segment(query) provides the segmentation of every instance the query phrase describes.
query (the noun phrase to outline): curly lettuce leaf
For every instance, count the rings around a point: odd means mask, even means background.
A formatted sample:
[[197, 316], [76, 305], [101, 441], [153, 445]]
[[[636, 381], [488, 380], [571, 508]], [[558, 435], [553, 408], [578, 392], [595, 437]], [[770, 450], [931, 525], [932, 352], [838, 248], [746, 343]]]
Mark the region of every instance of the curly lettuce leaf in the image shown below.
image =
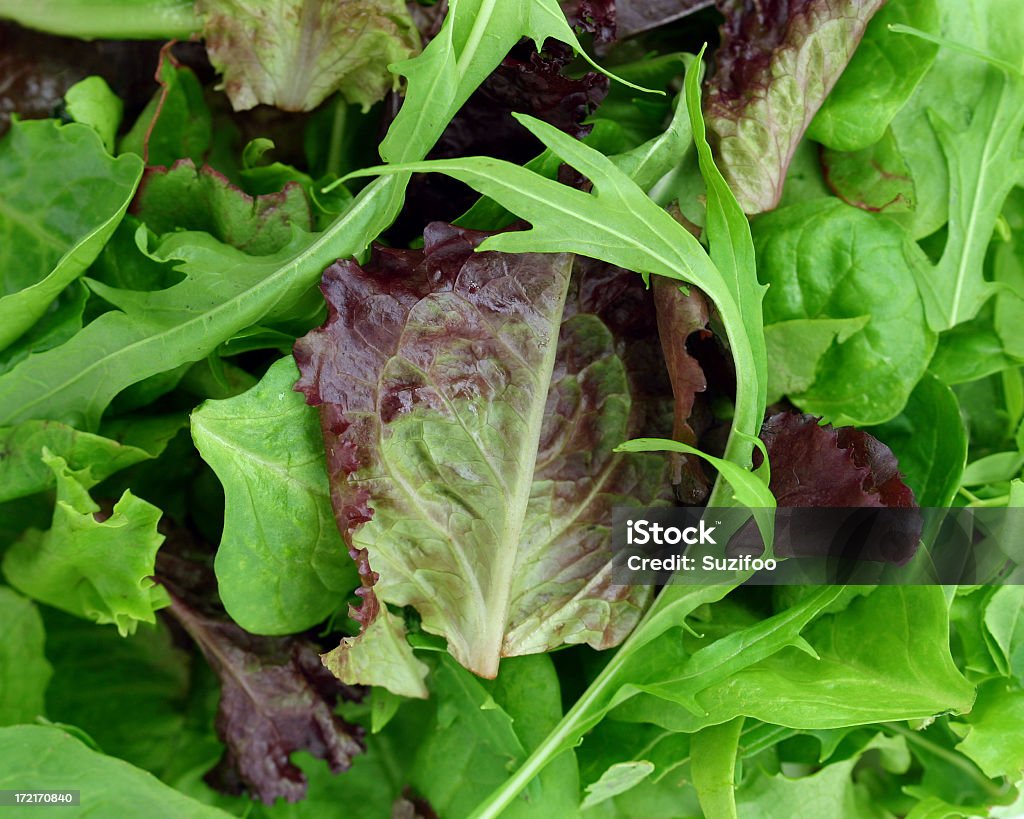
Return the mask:
[[57, 485], [57, 500], [51, 528], [44, 532], [31, 529], [9, 548], [3, 558], [3, 572], [8, 581], [21, 592], [69, 613], [101, 623], [114, 623], [122, 634], [132, 633], [139, 622], [155, 623], [155, 611], [168, 603], [163, 590], [155, 587], [153, 579], [156, 552], [165, 538], [156, 531], [161, 514], [159, 509], [126, 491], [108, 515], [92, 500], [86, 488], [87, 478], [72, 470], [64, 459], [43, 449], [43, 461], [54, 473]]
[[95, 130], [77, 123], [62, 126], [54, 120], [14, 122], [10, 132], [0, 143], [0, 176], [4, 181], [0, 196], [0, 350], [15, 340], [42, 317], [53, 300], [92, 263], [123, 217], [140, 178], [143, 166], [136, 156], [110, 157]]
[[203, 17], [206, 46], [211, 62], [223, 75], [223, 86], [235, 110], [247, 110], [261, 103], [292, 111], [310, 111], [337, 90], [347, 101], [367, 108], [397, 86], [397, 78], [388, 73], [389, 64], [407, 58], [419, 48], [419, 35], [403, 0], [273, 0], [267, 3], [250, 0], [198, 0], [196, 10]]
[[620, 320], [600, 298], [595, 282], [579, 281], [562, 318], [570, 288], [571, 255], [472, 253], [485, 236], [435, 224], [427, 229], [425, 255], [383, 250], [369, 269], [342, 263], [327, 270], [323, 288], [331, 310], [328, 324], [300, 342], [295, 351], [303, 376], [299, 386], [321, 411], [336, 514], [354, 549], [365, 549], [378, 579], [373, 589], [380, 601], [417, 607], [427, 631], [444, 635], [455, 658], [477, 673], [493, 677], [500, 657], [540, 652], [568, 642], [604, 647], [621, 641], [635, 623], [649, 591], [612, 585], [606, 519], [612, 505], [656, 503], [662, 491], [665, 464], [658, 456], [620, 457], [612, 448], [649, 424], [643, 393], [632, 385], [625, 366], [629, 337], [618, 335]]
[[745, 212], [752, 214], [770, 210], [779, 202], [787, 169], [801, 137], [850, 60], [873, 14], [882, 4], [882, 0], [772, 0], [756, 3], [745, 0], [722, 0], [719, 4], [726, 16], [720, 49], [716, 52], [717, 70], [708, 82], [709, 92], [704, 99], [704, 113], [725, 177]]

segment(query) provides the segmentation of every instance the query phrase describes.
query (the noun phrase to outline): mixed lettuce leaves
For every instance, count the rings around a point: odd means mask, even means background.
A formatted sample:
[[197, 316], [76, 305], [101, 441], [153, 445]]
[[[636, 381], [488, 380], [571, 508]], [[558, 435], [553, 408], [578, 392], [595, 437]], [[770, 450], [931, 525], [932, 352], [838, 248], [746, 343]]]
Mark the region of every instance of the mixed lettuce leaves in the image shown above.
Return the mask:
[[[78, 789], [92, 815], [244, 816], [489, 817], [1009, 817], [1024, 811], [1024, 591], [982, 575], [974, 585], [749, 586], [747, 573], [656, 587], [615, 583], [611, 546], [613, 509], [680, 506], [747, 507], [767, 538], [775, 507], [1012, 508], [1024, 504], [1024, 352], [1018, 336], [1024, 308], [1024, 24], [1013, 0], [627, 2], [318, 0], [0, 3], [0, 63], [15, 79], [0, 91], [0, 296], [0, 790]], [[918, 560], [933, 530], [909, 527], [880, 559], [899, 565]], [[135, 86], [109, 67], [139, 65]]]

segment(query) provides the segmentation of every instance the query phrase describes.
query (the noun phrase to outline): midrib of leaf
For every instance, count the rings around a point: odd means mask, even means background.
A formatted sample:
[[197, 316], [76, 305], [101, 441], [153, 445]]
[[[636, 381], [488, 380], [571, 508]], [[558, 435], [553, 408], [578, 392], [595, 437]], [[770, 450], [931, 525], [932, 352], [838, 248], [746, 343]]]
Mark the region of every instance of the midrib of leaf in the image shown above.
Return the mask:
[[[466, 66], [472, 63], [479, 47], [494, 11], [497, 0], [485, 0], [476, 16], [464, 49], [457, 59], [456, 64], [460, 72], [464, 74]], [[449, 14], [454, 14], [456, 2], [450, 2]]]
[[[982, 204], [983, 194], [987, 194], [987, 182], [993, 154], [1004, 149], [1006, 140], [1011, 140], [1011, 152], [1019, 136], [1018, 129], [993, 127], [987, 129], [982, 152], [978, 163], [979, 171], [979, 184], [974, 185], [968, 215], [954, 277], [955, 284], [949, 316], [949, 327], [953, 326], [972, 316], [966, 315], [961, 317], [961, 303], [966, 280], [971, 271], [968, 264], [972, 257]], [[997, 124], [1006, 118], [1013, 119], [1012, 113], [1008, 118], [1005, 112], [1007, 100], [1013, 80], [1003, 72], [1000, 95], [992, 123]], [[947, 267], [945, 254], [939, 265], [939, 276]], [[973, 120], [968, 129], [975, 126]]]

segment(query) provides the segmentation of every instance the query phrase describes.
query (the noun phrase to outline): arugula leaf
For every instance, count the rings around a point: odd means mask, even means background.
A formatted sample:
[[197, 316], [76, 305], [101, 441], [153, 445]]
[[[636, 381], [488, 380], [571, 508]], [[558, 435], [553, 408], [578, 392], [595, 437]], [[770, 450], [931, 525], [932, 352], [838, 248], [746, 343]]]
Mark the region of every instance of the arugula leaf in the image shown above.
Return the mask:
[[[930, 716], [950, 710], [969, 711], [974, 699], [974, 690], [955, 665], [949, 649], [949, 613], [940, 586], [880, 586], [867, 596], [854, 600], [839, 613], [822, 616], [801, 634], [814, 653], [798, 647], [785, 648], [752, 665], [743, 665], [720, 682], [695, 694], [699, 712], [644, 693], [619, 706], [614, 716], [619, 719], [657, 724], [674, 731], [692, 731], [742, 715], [793, 728], [825, 728]], [[657, 647], [662, 655], [671, 648], [668, 634]], [[689, 643], [703, 644], [694, 637]], [[700, 624], [709, 633], [710, 625]], [[748, 628], [758, 628], [755, 620]]]
[[57, 500], [51, 528], [45, 532], [30, 529], [4, 553], [2, 566], [5, 577], [16, 588], [38, 600], [75, 615], [103, 623], [114, 623], [122, 635], [132, 633], [139, 622], [155, 622], [155, 610], [168, 603], [162, 589], [154, 588], [153, 576], [155, 555], [164, 537], [155, 530], [161, 514], [159, 509], [126, 491], [108, 515], [96, 516], [102, 509], [90, 497], [86, 488], [92, 477], [87, 469], [84, 473], [72, 471], [65, 459], [43, 449], [43, 462], [55, 475], [57, 487]]
[[259, 634], [284, 634], [302, 631], [325, 619], [357, 583], [355, 568], [348, 558], [331, 511], [326, 470], [315, 412], [306, 407], [302, 397], [291, 389], [298, 373], [290, 356], [275, 363], [256, 387], [232, 399], [204, 402], [191, 416], [192, 436], [203, 459], [212, 466], [225, 488], [225, 530], [215, 559], [220, 596], [233, 619], [246, 630]]
[[7, 789], [65, 791], [71, 789], [79, 790], [93, 811], [108, 815], [129, 815], [142, 804], [147, 806], [147, 815], [155, 819], [178, 819], [184, 815], [194, 819], [225, 819], [231, 815], [191, 799], [162, 783], [152, 775], [122, 761], [104, 755], [88, 747], [79, 739], [59, 727], [20, 725], [0, 729], [0, 785]]
[[741, 717], [728, 722], [706, 728], [695, 733], [691, 741], [692, 765], [694, 783], [704, 814], [725, 819], [737, 819], [737, 807], [734, 794], [736, 759], [743, 722]]
[[1024, 726], [1024, 692], [1017, 687], [1010, 687], [1002, 680], [994, 680], [979, 687], [977, 702], [964, 720], [970, 727], [964, 739], [956, 746], [959, 751], [976, 762], [984, 773], [991, 778], [1006, 776], [1016, 782], [1024, 769], [1024, 742], [1022, 738]]
[[[836, 319], [857, 320], [870, 313], [868, 324], [839, 343], [833, 344], [817, 363], [815, 382], [803, 392], [789, 396], [801, 408], [841, 425], [882, 423], [899, 413], [924, 371], [935, 344], [935, 337], [927, 325], [914, 275], [927, 263], [902, 229], [895, 224], [833, 200], [807, 202], [764, 215], [754, 224], [760, 278], [770, 286], [764, 302], [766, 324], [808, 319], [829, 322], [820, 329], [830, 332]], [[864, 389], [866, 379], [874, 385], [869, 395]], [[886, 272], [884, 280], [875, 273], [878, 269]]]
[[204, 36], [211, 62], [223, 75], [225, 89], [235, 110], [246, 110], [262, 102], [290, 111], [310, 111], [337, 90], [350, 102], [361, 104], [365, 109], [397, 87], [397, 79], [388, 75], [388, 64], [406, 58], [419, 47], [418, 35], [402, 0], [345, 0], [339, 3], [302, 0], [277, 0], [271, 3], [252, 4], [241, 0], [199, 0], [195, 9], [203, 18]]
[[143, 167], [136, 157], [110, 158], [95, 130], [75, 123], [63, 126], [52, 120], [13, 123], [11, 131], [0, 144], [0, 176], [5, 180], [0, 200], [0, 233], [5, 237], [0, 263], [4, 271], [0, 281], [0, 349], [8, 346], [42, 317], [50, 303], [90, 265], [123, 217], [137, 185]]
[[44, 653], [44, 628], [42, 619], [35, 604], [0, 584], [0, 621], [3, 625], [0, 631], [0, 691], [4, 692], [0, 700], [0, 726], [30, 722], [45, 714], [44, 696], [52, 674], [52, 668]]

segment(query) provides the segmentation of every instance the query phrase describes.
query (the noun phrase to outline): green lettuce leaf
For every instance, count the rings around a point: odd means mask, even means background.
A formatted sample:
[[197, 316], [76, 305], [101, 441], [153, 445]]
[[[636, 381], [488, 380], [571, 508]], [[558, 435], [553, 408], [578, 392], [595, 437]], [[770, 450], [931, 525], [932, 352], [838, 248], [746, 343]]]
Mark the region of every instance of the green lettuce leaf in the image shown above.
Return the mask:
[[56, 477], [57, 499], [51, 528], [47, 531], [29, 530], [4, 553], [2, 568], [6, 579], [21, 592], [64, 611], [101, 623], [114, 623], [122, 634], [132, 633], [139, 622], [155, 623], [155, 610], [167, 604], [166, 594], [153, 581], [155, 555], [164, 538], [156, 530], [161, 514], [159, 509], [126, 491], [108, 515], [95, 516], [102, 510], [89, 495], [85, 485], [91, 480], [88, 470], [84, 476], [72, 470], [64, 459], [44, 450], [43, 461]]
[[10, 132], [0, 143], [0, 177], [5, 181], [0, 196], [0, 271], [0, 349], [4, 348], [31, 327], [46, 311], [51, 302], [92, 263], [123, 217], [140, 178], [142, 166], [137, 157], [125, 156], [114, 159], [108, 154], [95, 130], [77, 123], [61, 126], [54, 120], [14, 122]]
[[223, 84], [235, 110], [247, 110], [261, 103], [292, 111], [310, 111], [338, 90], [347, 101], [367, 108], [399, 85], [396, 76], [389, 75], [389, 64], [403, 60], [419, 48], [419, 36], [403, 0], [274, 0], [270, 3], [247, 0], [198, 0], [196, 7], [204, 21], [204, 37], [211, 62], [223, 75]]
[[58, 727], [22, 725], [0, 728], [0, 788], [24, 791], [41, 790], [60, 791], [79, 790], [83, 805], [97, 815], [126, 816], [136, 814], [140, 805], [146, 805], [146, 815], [152, 819], [226, 819], [231, 815], [191, 799], [162, 783], [152, 775], [125, 762], [102, 754], [88, 747], [79, 739]]
[[301, 395], [291, 390], [298, 373], [290, 356], [275, 363], [256, 387], [232, 399], [204, 402], [191, 416], [192, 435], [199, 452], [219, 476], [225, 492], [225, 523], [215, 565], [221, 599], [232, 618], [247, 631], [258, 634], [286, 634], [305, 630], [327, 618], [359, 583], [354, 566], [339, 533], [331, 509], [322, 441], [315, 411], [307, 407]]
[[34, 721], [46, 713], [44, 698], [53, 669], [44, 654], [44, 625], [36, 605], [5, 586], [0, 585], [0, 693], [0, 726]]

